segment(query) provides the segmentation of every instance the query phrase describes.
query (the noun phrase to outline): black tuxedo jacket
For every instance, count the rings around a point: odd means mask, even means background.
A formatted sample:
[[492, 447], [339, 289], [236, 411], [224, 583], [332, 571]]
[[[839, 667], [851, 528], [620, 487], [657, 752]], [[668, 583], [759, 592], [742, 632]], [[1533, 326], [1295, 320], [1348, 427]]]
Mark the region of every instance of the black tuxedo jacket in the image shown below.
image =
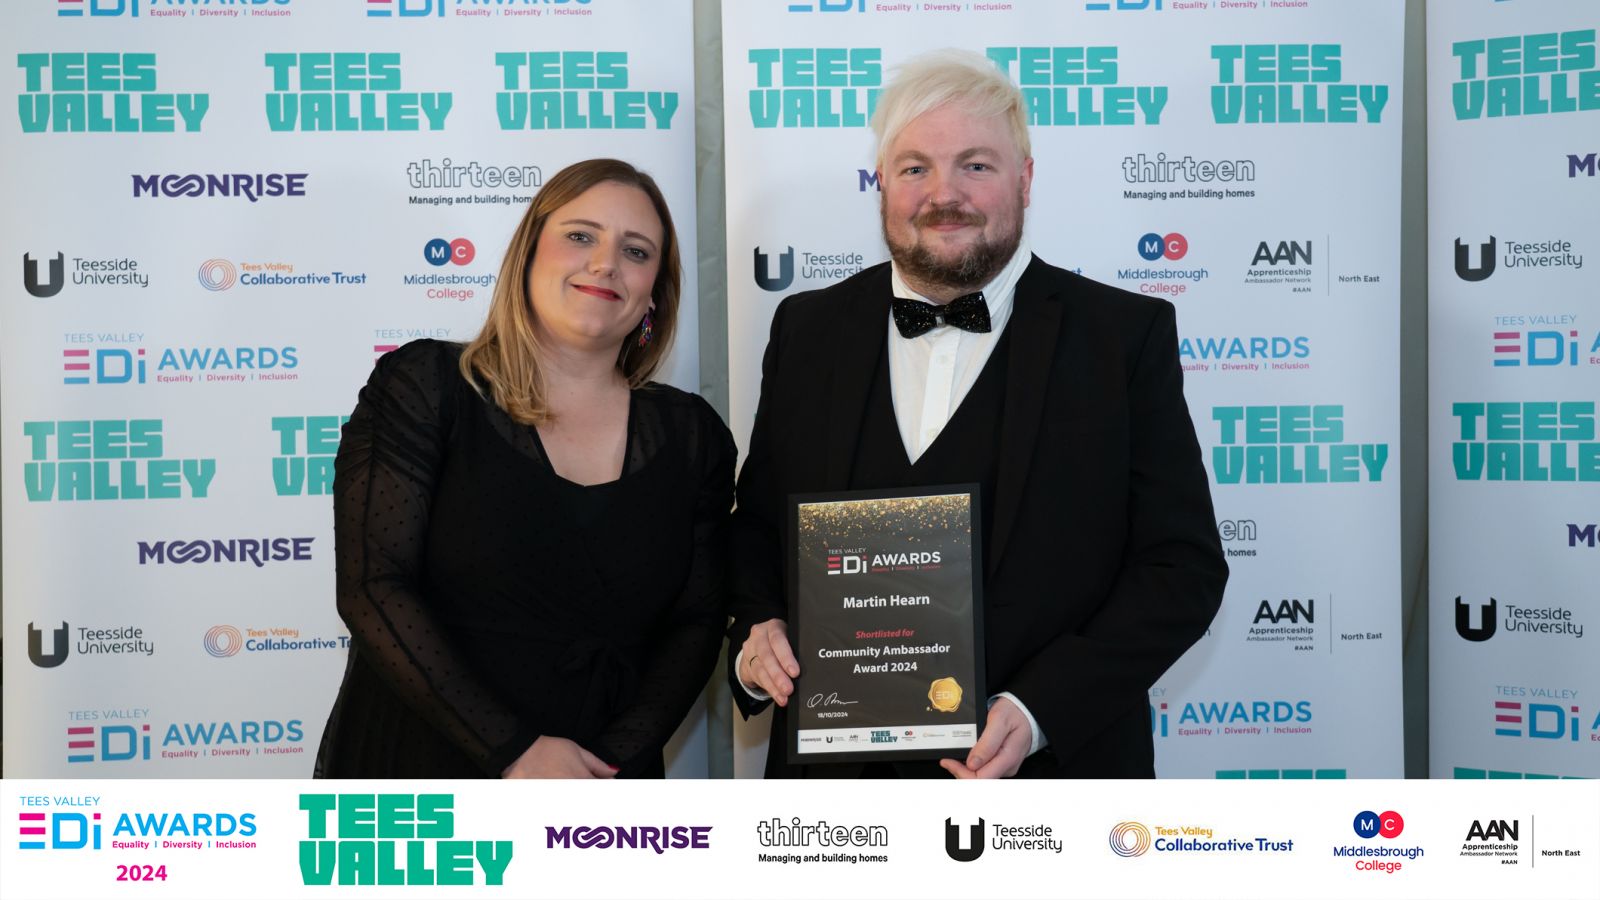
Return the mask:
[[[1153, 777], [1153, 748], [1147, 690], [1204, 632], [1219, 607], [1227, 575], [1201, 455], [1182, 391], [1174, 310], [1170, 303], [1114, 289], [1049, 265], [1034, 257], [1016, 286], [991, 534], [984, 555], [985, 662], [988, 690], [1013, 692], [1037, 720], [1049, 746], [1028, 758], [1019, 774], [1025, 777]], [[754, 623], [787, 616], [784, 585], [787, 501], [789, 494], [846, 490], [879, 354], [888, 338], [891, 269], [886, 262], [827, 288], [788, 297], [774, 314], [752, 437], [738, 484], [733, 529], [729, 671], [734, 698], [747, 718], [765, 708], [739, 686], [732, 663]], [[809, 773], [786, 763], [784, 709], [777, 709], [769, 748], [767, 777], [798, 777]], [[900, 764], [901, 775], [944, 775], [930, 764]], [[850, 775], [835, 765], [808, 774]]]

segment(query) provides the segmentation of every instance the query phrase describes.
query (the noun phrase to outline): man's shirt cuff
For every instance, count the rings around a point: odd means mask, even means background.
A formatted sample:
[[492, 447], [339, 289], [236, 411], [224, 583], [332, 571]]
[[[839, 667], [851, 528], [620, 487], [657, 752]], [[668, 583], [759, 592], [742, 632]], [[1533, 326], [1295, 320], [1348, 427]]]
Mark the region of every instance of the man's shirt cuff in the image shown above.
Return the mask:
[[1032, 741], [1028, 754], [1030, 756], [1047, 746], [1048, 740], [1043, 734], [1037, 722], [1025, 705], [1013, 694], [1009, 692], [1002, 692], [990, 698], [988, 704], [991, 708], [995, 701], [1003, 697], [1011, 701], [1023, 714], [1029, 725], [1032, 735]]

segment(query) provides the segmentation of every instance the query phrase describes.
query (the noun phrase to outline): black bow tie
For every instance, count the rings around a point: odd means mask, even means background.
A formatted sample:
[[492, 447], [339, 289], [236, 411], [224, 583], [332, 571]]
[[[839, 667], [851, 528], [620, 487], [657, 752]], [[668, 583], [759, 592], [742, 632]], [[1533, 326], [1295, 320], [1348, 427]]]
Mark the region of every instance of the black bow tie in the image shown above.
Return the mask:
[[948, 325], [972, 333], [988, 333], [991, 329], [989, 312], [983, 293], [975, 292], [955, 299], [948, 304], [941, 306], [906, 298], [894, 297], [892, 301], [892, 314], [900, 334], [907, 339], [918, 337], [936, 327]]

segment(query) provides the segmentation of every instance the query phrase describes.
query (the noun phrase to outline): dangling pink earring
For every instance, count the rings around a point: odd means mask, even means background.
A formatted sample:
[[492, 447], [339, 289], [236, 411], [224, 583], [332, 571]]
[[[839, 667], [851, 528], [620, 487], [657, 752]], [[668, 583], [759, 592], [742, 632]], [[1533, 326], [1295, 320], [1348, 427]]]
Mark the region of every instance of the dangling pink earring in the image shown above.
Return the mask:
[[653, 334], [653, 309], [649, 309], [646, 313], [641, 323], [637, 343], [638, 347], [643, 348], [647, 346], [652, 338]]

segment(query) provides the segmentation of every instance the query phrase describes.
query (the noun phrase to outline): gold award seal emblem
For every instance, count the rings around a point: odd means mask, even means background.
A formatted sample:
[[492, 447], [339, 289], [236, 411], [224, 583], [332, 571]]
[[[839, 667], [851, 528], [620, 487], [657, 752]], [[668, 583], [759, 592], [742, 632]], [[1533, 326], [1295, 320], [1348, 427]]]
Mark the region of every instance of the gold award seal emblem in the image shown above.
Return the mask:
[[945, 677], [932, 681], [928, 693], [928, 699], [932, 709], [938, 711], [948, 713], [956, 712], [961, 705], [963, 690], [954, 677]]

